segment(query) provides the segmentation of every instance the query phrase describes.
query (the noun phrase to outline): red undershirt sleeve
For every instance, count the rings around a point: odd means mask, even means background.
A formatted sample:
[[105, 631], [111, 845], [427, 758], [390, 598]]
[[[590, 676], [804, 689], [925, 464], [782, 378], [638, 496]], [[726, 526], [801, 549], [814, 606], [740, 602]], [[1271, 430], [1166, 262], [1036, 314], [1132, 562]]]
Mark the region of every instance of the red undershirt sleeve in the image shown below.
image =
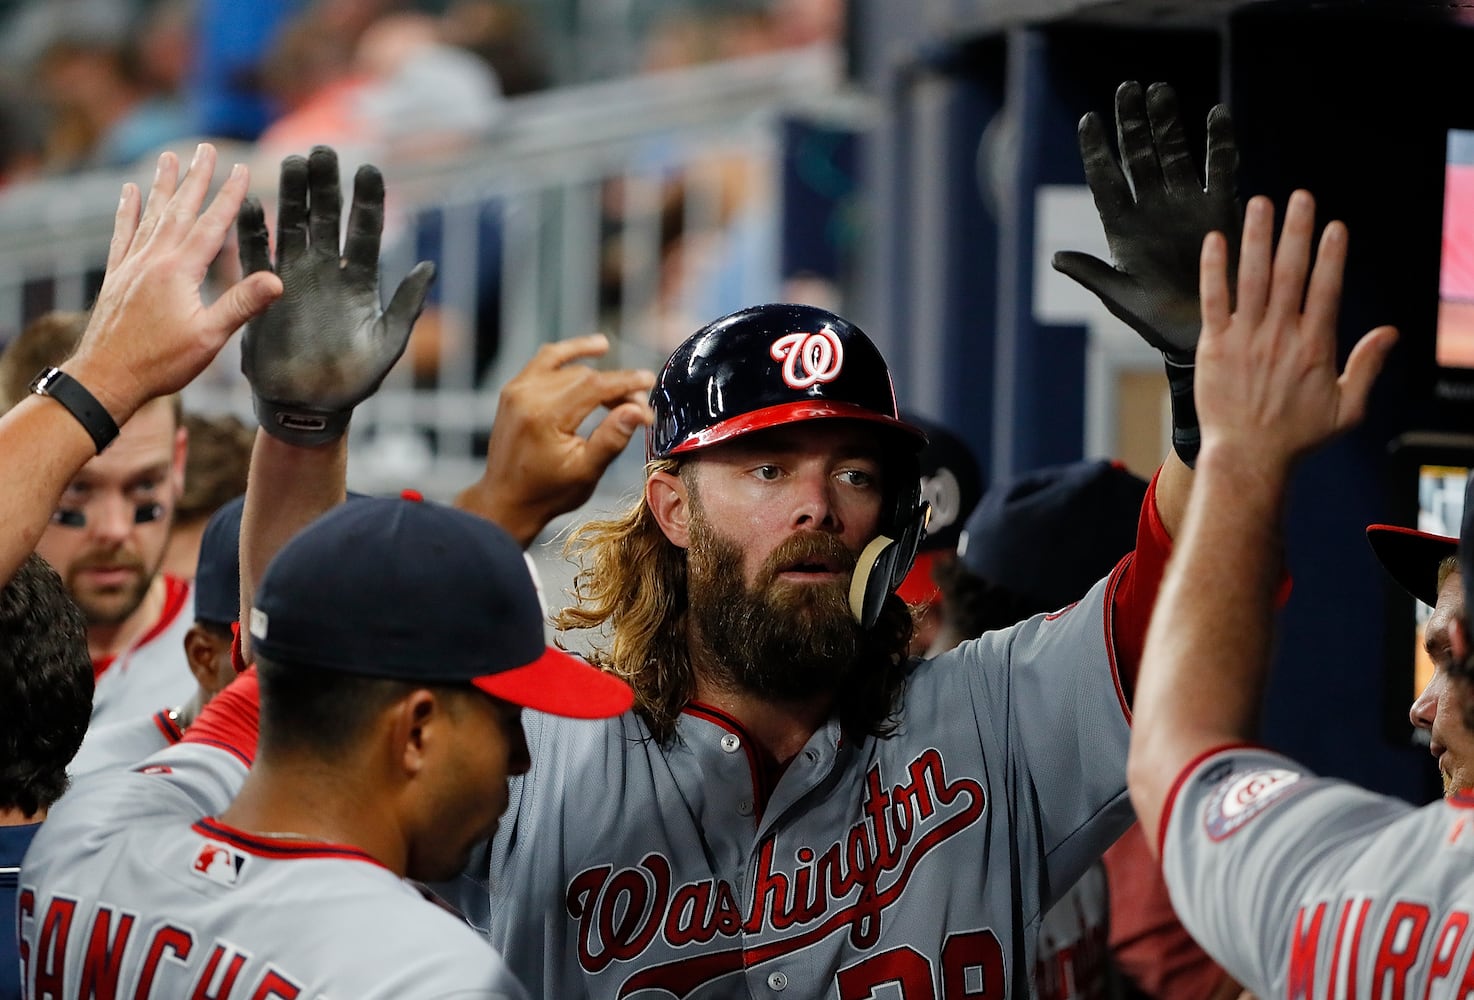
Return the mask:
[[1149, 485], [1140, 511], [1135, 552], [1130, 555], [1112, 596], [1112, 637], [1119, 680], [1128, 702], [1132, 699], [1150, 618], [1172, 546], [1171, 539], [1157, 509], [1155, 496], [1160, 468]]

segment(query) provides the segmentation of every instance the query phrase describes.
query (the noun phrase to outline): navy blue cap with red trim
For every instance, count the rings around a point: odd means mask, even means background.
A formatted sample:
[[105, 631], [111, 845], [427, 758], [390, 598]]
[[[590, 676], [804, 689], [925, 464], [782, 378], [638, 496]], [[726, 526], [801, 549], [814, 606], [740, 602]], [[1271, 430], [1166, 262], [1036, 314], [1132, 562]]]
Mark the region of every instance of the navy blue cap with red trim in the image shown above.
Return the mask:
[[1377, 524], [1366, 527], [1367, 538], [1379, 562], [1396, 583], [1415, 598], [1431, 607], [1436, 604], [1439, 590], [1438, 570], [1443, 561], [1457, 553], [1459, 539], [1398, 526]]
[[521, 547], [502, 529], [479, 517], [435, 503], [399, 499], [367, 498], [333, 508], [288, 542], [268, 565], [256, 594], [249, 625], [255, 653], [277, 663], [427, 684], [467, 683], [508, 702], [552, 714], [580, 718], [600, 718], [621, 714], [633, 705], [633, 692], [623, 681], [545, 643], [544, 614]]

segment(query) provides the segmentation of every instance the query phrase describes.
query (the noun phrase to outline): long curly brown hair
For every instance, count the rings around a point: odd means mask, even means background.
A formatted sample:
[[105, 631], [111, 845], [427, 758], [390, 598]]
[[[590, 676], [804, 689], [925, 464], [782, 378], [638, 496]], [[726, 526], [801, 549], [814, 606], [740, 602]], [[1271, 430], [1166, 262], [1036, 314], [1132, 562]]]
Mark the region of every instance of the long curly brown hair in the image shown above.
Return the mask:
[[[688, 580], [686, 551], [668, 541], [642, 495], [621, 516], [587, 522], [575, 530], [564, 545], [564, 554], [580, 565], [571, 590], [576, 603], [552, 616], [558, 631], [600, 630], [590, 642], [589, 658], [595, 665], [624, 679], [635, 691], [635, 708], [656, 741], [667, 746], [674, 738], [677, 719], [695, 693], [695, 675], [688, 648]], [[876, 625], [865, 634], [855, 679], [838, 690], [836, 708], [844, 731], [852, 738], [890, 735], [897, 727], [896, 715], [909, 669], [907, 651], [915, 626], [911, 610], [893, 594], [888, 600]], [[680, 473], [681, 463], [667, 458], [647, 464], [646, 478], [657, 472]]]

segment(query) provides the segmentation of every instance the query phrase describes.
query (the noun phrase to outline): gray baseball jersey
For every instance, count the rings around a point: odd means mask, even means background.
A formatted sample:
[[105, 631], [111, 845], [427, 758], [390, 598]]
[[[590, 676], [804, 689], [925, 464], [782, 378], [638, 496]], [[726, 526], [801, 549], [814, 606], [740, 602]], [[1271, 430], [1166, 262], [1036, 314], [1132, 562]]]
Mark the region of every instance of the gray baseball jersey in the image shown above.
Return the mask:
[[198, 686], [188, 666], [183, 649], [183, 639], [194, 620], [192, 585], [170, 578], [168, 582], [169, 599], [161, 619], [134, 646], [117, 656], [97, 677], [90, 727], [140, 720], [164, 706], [180, 706], [194, 694]]
[[1164, 871], [1174, 905], [1185, 927], [1219, 963], [1251, 992], [1262, 998], [1466, 998], [1474, 987], [1474, 934], [1468, 934], [1474, 900], [1474, 798], [1457, 797], [1420, 808], [1340, 781], [1316, 777], [1290, 759], [1256, 748], [1233, 748], [1210, 753], [1191, 764], [1180, 777], [1164, 815]]
[[18, 900], [21, 962], [26, 996], [37, 998], [133, 997], [289, 1000], [293, 998], [525, 998], [526, 994], [482, 936], [355, 847], [249, 834], [208, 818], [226, 807], [244, 779], [245, 764], [223, 748], [185, 742], [159, 753], [137, 770], [100, 773], [78, 783], [54, 808], [25, 857]]
[[528, 713], [524, 721], [534, 766], [512, 785], [512, 802], [487, 858], [490, 886], [459, 897], [490, 920], [490, 938], [531, 992], [561, 998], [872, 997], [1029, 996], [1040, 916], [1132, 821], [1123, 786], [1129, 721], [1111, 656], [1108, 622], [1116, 574], [1071, 609], [978, 639], [917, 667], [906, 686], [902, 728], [889, 739], [846, 740], [834, 721], [820, 729], [770, 788], [740, 724], [717, 711], [694, 704], [682, 714], [673, 746], [657, 746], [633, 712], [607, 722], [580, 722]]
[[137, 764], [166, 747], [178, 742], [183, 737], [173, 710], [163, 710], [141, 718], [90, 726], [77, 753], [67, 768], [70, 778], [75, 781], [99, 771], [127, 768]]

